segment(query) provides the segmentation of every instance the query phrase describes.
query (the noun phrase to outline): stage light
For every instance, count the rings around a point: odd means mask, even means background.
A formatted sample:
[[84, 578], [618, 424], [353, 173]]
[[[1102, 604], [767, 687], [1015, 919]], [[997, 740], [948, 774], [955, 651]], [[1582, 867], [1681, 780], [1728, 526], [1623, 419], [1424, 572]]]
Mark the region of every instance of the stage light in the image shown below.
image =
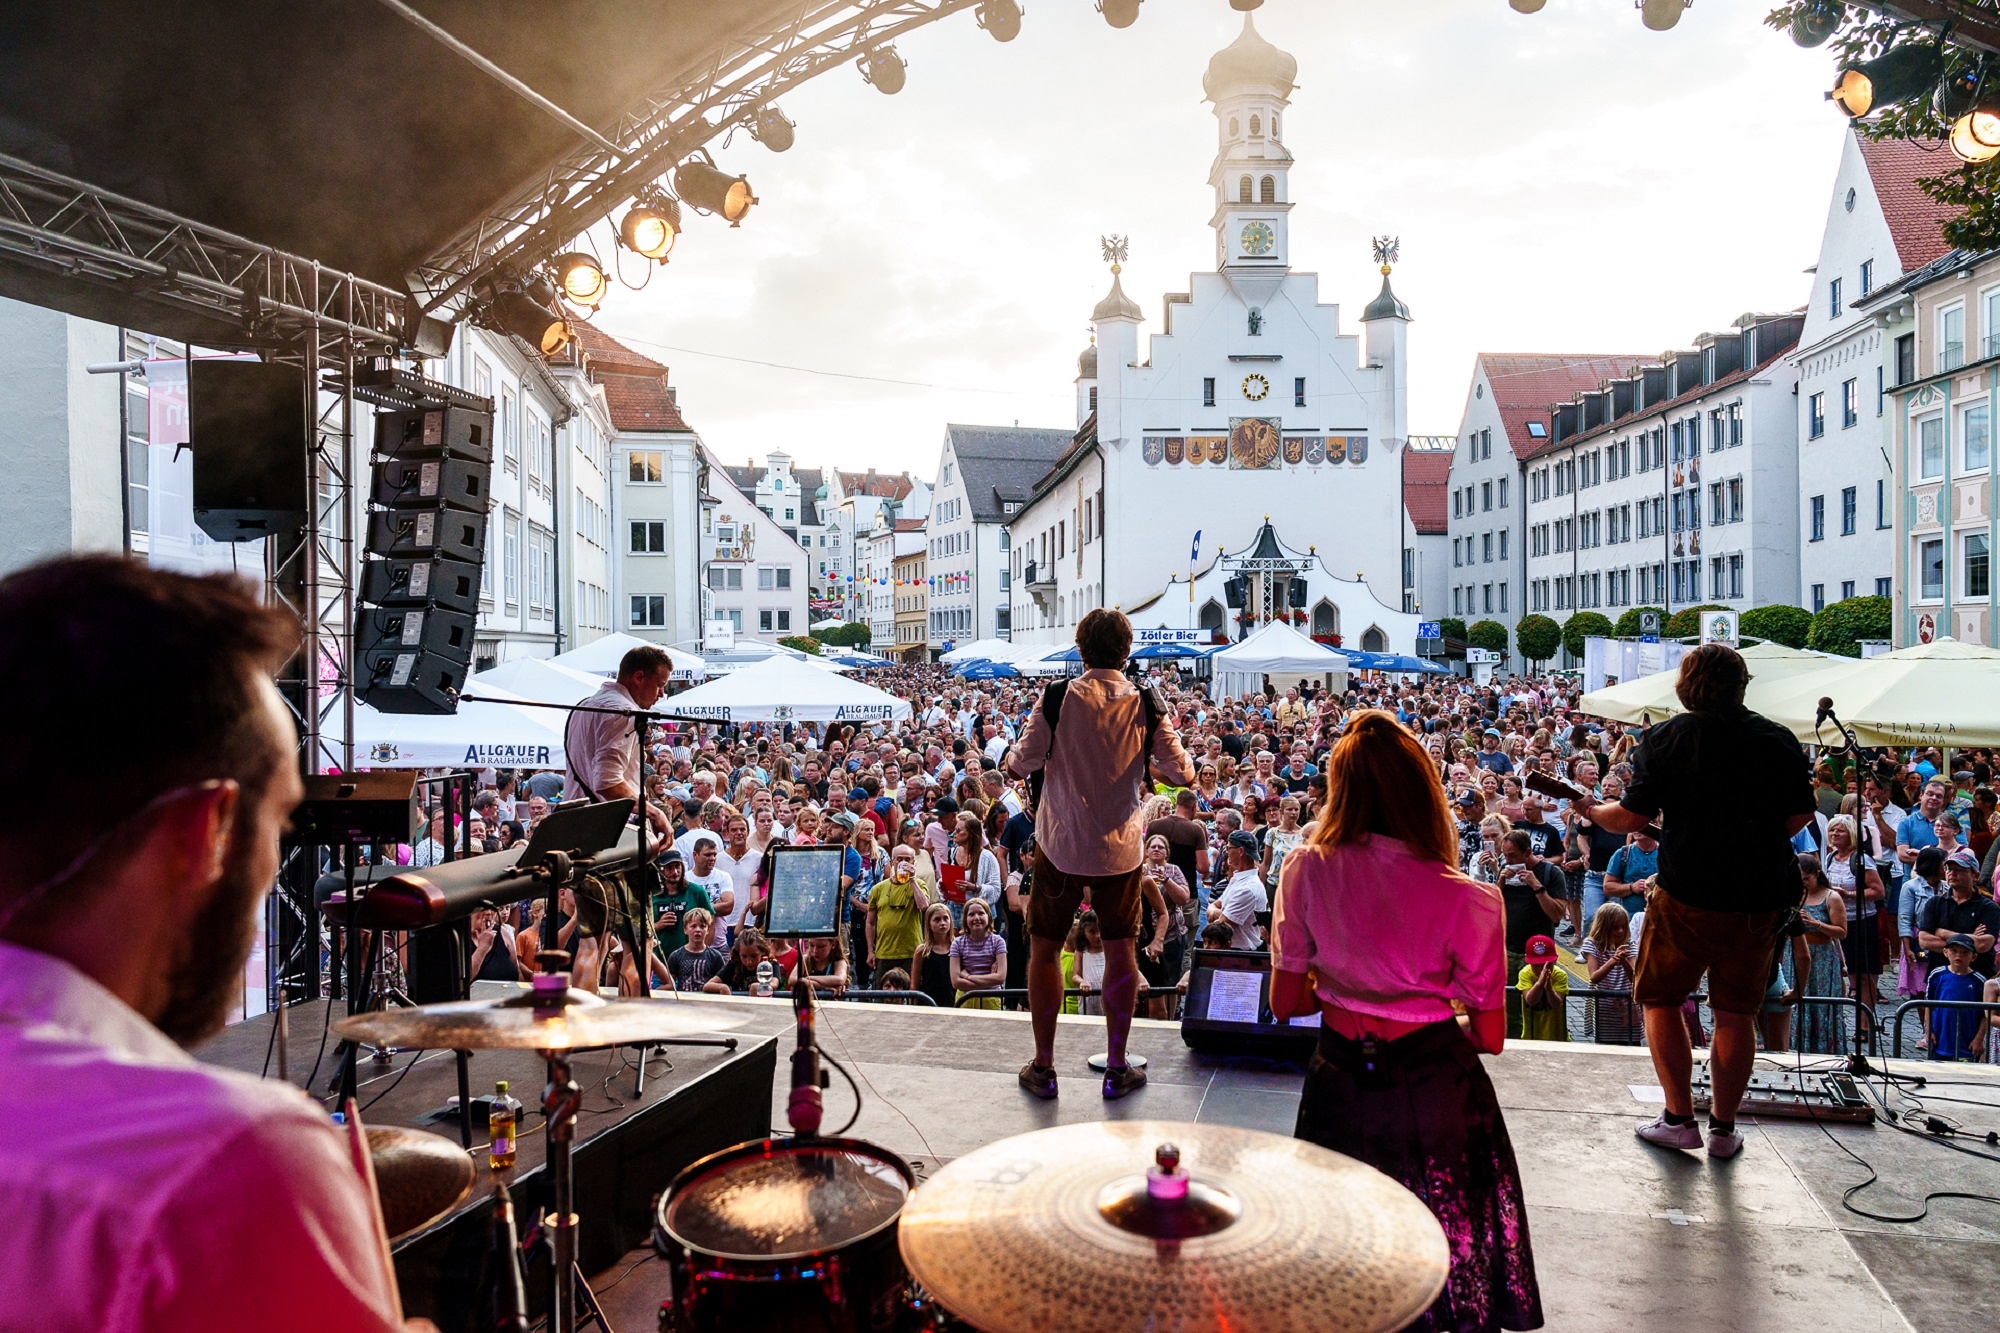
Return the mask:
[[1938, 84], [1932, 100], [1933, 109], [1941, 121], [1952, 123], [1963, 117], [1977, 105], [1988, 80], [1988, 70], [1985, 61], [1957, 62], [1949, 66]]
[[1790, 35], [1798, 46], [1810, 48], [1820, 46], [1838, 29], [1845, 18], [1844, 0], [1812, 0], [1796, 12], [1790, 24]]
[[564, 298], [574, 304], [594, 307], [600, 303], [608, 288], [608, 279], [598, 262], [591, 256], [578, 252], [571, 252], [557, 257], [553, 262], [556, 283]]
[[1141, 0], [1097, 0], [1097, 6], [1107, 22], [1114, 28], [1122, 29], [1132, 26], [1137, 20]]
[[678, 203], [671, 198], [662, 195], [642, 198], [627, 212], [620, 225], [620, 239], [626, 247], [646, 258], [664, 262], [676, 241], [681, 226]]
[[748, 125], [751, 136], [771, 151], [781, 153], [790, 149], [795, 142], [794, 124], [774, 103], [760, 108]]
[[1858, 119], [1879, 108], [1894, 105], [1923, 95], [1936, 86], [1942, 72], [1942, 59], [1936, 46], [1911, 43], [1893, 48], [1874, 59], [1840, 68], [1833, 89], [1826, 95], [1851, 119]]
[[729, 175], [711, 164], [695, 159], [681, 164], [675, 171], [675, 187], [683, 202], [701, 211], [719, 215], [736, 227], [758, 201], [745, 177]]
[[861, 56], [858, 65], [864, 80], [886, 95], [894, 95], [902, 90], [906, 81], [906, 63], [891, 45], [886, 44], [869, 50]]
[[1960, 160], [1972, 164], [1987, 162], [2000, 155], [2000, 99], [1988, 98], [1972, 108], [1954, 121], [1949, 137], [1950, 148]]
[[518, 337], [545, 355], [554, 355], [566, 347], [573, 337], [573, 331], [565, 319], [540, 305], [522, 292], [511, 291], [500, 294], [488, 308], [488, 319], [500, 330]]
[[1544, 6], [1547, 0], [1509, 0], [1510, 7], [1518, 13], [1527, 14], [1538, 13]]
[[982, 0], [976, 18], [977, 24], [997, 40], [1004, 43], [1012, 41], [1020, 33], [1022, 16], [1020, 7], [1016, 0]]
[[1679, 21], [1690, 0], [1638, 0], [1644, 26], [1652, 31], [1665, 31], [1674, 27]]

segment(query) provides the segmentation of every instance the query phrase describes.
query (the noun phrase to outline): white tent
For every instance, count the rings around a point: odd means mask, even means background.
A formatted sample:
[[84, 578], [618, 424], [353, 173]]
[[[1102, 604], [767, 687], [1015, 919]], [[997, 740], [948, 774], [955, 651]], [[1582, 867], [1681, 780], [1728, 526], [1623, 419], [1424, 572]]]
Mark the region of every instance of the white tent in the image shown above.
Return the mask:
[[1342, 681], [1327, 683], [1344, 687], [1344, 677], [1349, 667], [1348, 659], [1339, 652], [1318, 643], [1284, 622], [1273, 621], [1263, 626], [1242, 641], [1214, 652], [1209, 659], [1213, 676], [1212, 697], [1220, 699], [1263, 690], [1266, 675], [1278, 687], [1307, 678], [1342, 676]]
[[[1679, 673], [1677, 666], [1586, 693], [1578, 700], [1577, 709], [1586, 714], [1641, 725], [1650, 725], [1683, 712], [1675, 688]], [[1745, 698], [1748, 706], [1762, 713], [1764, 700], [1789, 683], [1805, 674], [1847, 661], [1842, 658], [1787, 647], [1770, 641], [1746, 645], [1740, 651], [1753, 676]]]
[[984, 658], [996, 661], [1014, 662], [1023, 658], [1034, 658], [1046, 649], [1039, 645], [1026, 645], [995, 638], [977, 640], [955, 648], [950, 652], [942, 654], [938, 661], [947, 666]]
[[[358, 701], [355, 706], [355, 752], [357, 768], [505, 767], [561, 770], [564, 766], [563, 713], [554, 710], [514, 707], [504, 703], [461, 703], [454, 715], [386, 714]], [[478, 693], [498, 697], [518, 697], [491, 685], [478, 688]]]
[[555, 664], [601, 677], [614, 676], [624, 655], [633, 648], [645, 646], [662, 647], [670, 658], [673, 666], [671, 680], [701, 680], [704, 675], [702, 659], [695, 654], [621, 632], [611, 632], [580, 647], [546, 660]]
[[495, 688], [534, 702], [566, 705], [578, 703], [595, 693], [607, 683], [604, 677], [558, 664], [551, 659], [517, 658], [472, 676], [467, 683], [466, 692], [476, 694]]
[[790, 656], [776, 655], [742, 667], [673, 697], [664, 707], [678, 714], [713, 721], [743, 723], [904, 721], [911, 716], [911, 704], [886, 692]]
[[[1814, 740], [1817, 699], [1831, 698], [1836, 715], [1855, 730], [1863, 746], [1933, 745], [1943, 747], [1990, 746], [2000, 742], [2000, 651], [1947, 637], [1862, 660], [1838, 659], [1816, 671], [1795, 675], [1767, 691], [1758, 691], [1755, 679], [1746, 702], [1804, 740]], [[1829, 742], [1835, 735], [1830, 723], [1817, 739]]]

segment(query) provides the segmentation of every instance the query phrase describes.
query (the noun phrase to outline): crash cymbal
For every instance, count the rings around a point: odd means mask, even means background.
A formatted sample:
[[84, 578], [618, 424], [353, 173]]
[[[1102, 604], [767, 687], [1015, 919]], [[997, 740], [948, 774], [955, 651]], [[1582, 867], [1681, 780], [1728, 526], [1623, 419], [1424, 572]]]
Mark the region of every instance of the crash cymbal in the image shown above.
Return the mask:
[[1448, 1275], [1449, 1255], [1442, 1229], [1422, 1201], [1375, 1168], [1300, 1140], [1223, 1126], [1153, 1121], [1066, 1125], [1004, 1140], [953, 1160], [917, 1189], [900, 1217], [900, 1247], [910, 1272], [948, 1313], [988, 1333], [1201, 1333], [1251, 1329], [1264, 1333], [1373, 1333], [1400, 1329], [1432, 1305]]
[[636, 1044], [736, 1028], [745, 1020], [712, 1004], [672, 999], [631, 999], [608, 1001], [572, 987], [560, 1005], [543, 1007], [530, 991], [504, 1000], [457, 1002], [371, 1012], [338, 1019], [330, 1029], [338, 1037], [381, 1047], [466, 1050], [495, 1049], [564, 1050]]
[[434, 1133], [399, 1127], [366, 1127], [365, 1132], [387, 1234], [392, 1241], [420, 1230], [452, 1210], [469, 1195], [476, 1177], [471, 1157], [457, 1142]]

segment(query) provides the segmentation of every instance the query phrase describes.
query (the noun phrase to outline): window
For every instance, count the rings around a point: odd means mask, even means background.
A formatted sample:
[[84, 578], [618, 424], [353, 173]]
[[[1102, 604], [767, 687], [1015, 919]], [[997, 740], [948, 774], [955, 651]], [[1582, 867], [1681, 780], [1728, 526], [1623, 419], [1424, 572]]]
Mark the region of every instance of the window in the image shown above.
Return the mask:
[[1498, 506], [1503, 509], [1508, 508], [1509, 479], [1503, 476], [1498, 482]]
[[1843, 308], [1842, 299], [1842, 279], [1835, 277], [1829, 281], [1829, 317], [1838, 320], [1842, 313]]
[[1961, 421], [1963, 472], [1977, 472], [1987, 470], [1991, 459], [1990, 410], [1988, 404], [1982, 403], [1966, 408]]
[[1990, 551], [1987, 533], [1971, 533], [1964, 537], [1963, 596], [1967, 598], [1984, 598], [1990, 595]]
[[[1214, 377], [1204, 377], [1203, 382], [1203, 405], [1211, 407], [1216, 405], [1216, 393], [1215, 389], [1216, 381]], [[1246, 184], [1249, 178], [1245, 177]]]
[[1504, 614], [1508, 611], [1508, 592], [1509, 584], [1501, 583], [1498, 588], [1498, 611]]
[[1876, 530], [1882, 530], [1891, 526], [1886, 509], [1886, 482], [1878, 479], [1875, 488]]
[[1711, 559], [1710, 565], [1711, 599], [1719, 601], [1725, 597], [1725, 561], [1719, 556]]
[[791, 613], [789, 609], [780, 608], [776, 612], [776, 630], [781, 633], [789, 633], [792, 628]]
[[790, 522], [796, 521], [796, 512], [795, 508], [788, 507], [785, 511], [785, 521]]
[[1481, 511], [1490, 511], [1493, 507], [1493, 485], [1491, 481], [1481, 483]]
[[502, 442], [504, 467], [507, 472], [518, 473], [520, 462], [520, 451], [515, 396], [512, 388], [502, 387], [500, 401], [501, 409], [499, 427]]
[[1724, 490], [1722, 484], [1718, 482], [1710, 485], [1710, 525], [1719, 525], [1725, 521], [1725, 503]]
[[1943, 595], [1944, 567], [1944, 544], [1941, 537], [1920, 541], [1918, 551], [1918, 564], [1920, 583], [1920, 597], [1927, 599], [1941, 599]]
[[1825, 605], [1825, 585], [1821, 583], [1811, 584], [1811, 596], [1812, 610], [1816, 613], [1824, 609]]
[[730, 565], [711, 565], [709, 569], [709, 585], [712, 590], [720, 591], [733, 590], [740, 591], [743, 586], [743, 571], [740, 566]]
[[1098, 388], [1092, 385], [1088, 390], [1088, 411], [1094, 413], [1098, 410]]
[[1854, 535], [1856, 531], [1858, 503], [1857, 496], [1857, 488], [1849, 486], [1843, 489], [1841, 496], [1841, 536]]
[[1483, 612], [1490, 613], [1494, 610], [1493, 599], [1493, 585], [1489, 583], [1484, 585], [1482, 590], [1483, 598]]
[[1275, 178], [1266, 174], [1260, 181], [1260, 202], [1266, 204], [1273, 204], [1277, 203]]
[[1892, 579], [1886, 578], [1876, 578], [1874, 595], [1888, 599], [1892, 594]]
[[628, 467], [629, 482], [642, 484], [656, 484], [664, 482], [664, 453], [657, 451], [634, 451], [629, 454]]
[[1741, 478], [1733, 478], [1727, 484], [1729, 521], [1733, 523], [1742, 521], [1744, 517], [1744, 486]]
[[630, 525], [630, 549], [633, 554], [656, 554], [665, 552], [665, 523], [660, 521], [633, 521]]
[[1250, 129], [1250, 135], [1253, 137], [1261, 137], [1262, 133], [1262, 120], [1261, 115], [1256, 114], [1252, 114], [1249, 121]]
[[663, 596], [632, 595], [630, 599], [630, 624], [634, 627], [664, 627], [666, 623], [665, 600]]
[[1954, 305], [1940, 312], [1938, 330], [1939, 339], [1936, 364], [1936, 369], [1941, 372], [1954, 369], [1964, 364], [1964, 305]]
[[1876, 387], [1876, 397], [1875, 414], [1879, 417], [1884, 413], [1886, 395], [1885, 376], [1884, 368], [1878, 365], [1875, 369]]
[[733, 631], [740, 634], [743, 628], [742, 619], [742, 609], [733, 608], [716, 613], [718, 619], [726, 619], [730, 622]]
[[1240, 178], [1239, 184], [1238, 203], [1248, 204], [1253, 201], [1253, 185], [1251, 176], [1245, 175]]
[[1873, 259], [1863, 260], [1859, 267], [1859, 284], [1860, 294], [1865, 297], [1873, 291]]
[[1302, 377], [1297, 377], [1294, 382], [1295, 406], [1307, 407], [1306, 388], [1306, 379]]
[[1851, 428], [1858, 423], [1858, 380], [1851, 378], [1842, 383], [1842, 428]]
[[1841, 595], [1843, 599], [1851, 598], [1855, 595], [1856, 585], [1853, 580], [1847, 580], [1842, 582], [1841, 587]]
[[1942, 476], [1944, 469], [1944, 420], [1942, 416], [1934, 416], [1920, 422], [1918, 452], [1919, 478], [1932, 479]]
[[1454, 567], [1460, 567], [1462, 563], [1461, 554], [1462, 538], [1452, 538], [1452, 562]]
[[502, 569], [503, 595], [508, 612], [517, 611], [519, 600], [520, 519], [518, 514], [510, 509], [503, 512]]
[[1539, 421], [1529, 421], [1527, 425], [1527, 432], [1531, 438], [1541, 439], [1546, 437], [1547, 431], [1545, 424]]
[[1482, 563], [1491, 563], [1494, 557], [1494, 551], [1493, 547], [1494, 535], [1489, 532], [1482, 535]]
[[1502, 529], [1498, 534], [1498, 559], [1504, 562], [1508, 559], [1508, 543], [1509, 533], [1507, 529]]
[[[1825, 434], [1825, 409], [1823, 392], [1815, 392], [1808, 397], [1808, 438], [1817, 439]], [[1676, 458], [1680, 457], [1677, 451]]]
[[776, 586], [775, 582], [776, 570], [771, 567], [759, 567], [758, 572], [758, 589], [766, 591], [773, 590]]
[[761, 631], [768, 632], [774, 629], [774, 611], [769, 609], [759, 611], [759, 627]]
[[1900, 386], [1916, 379], [1915, 364], [1915, 333], [1907, 333], [1898, 337], [1895, 344], [1896, 383]]
[[1825, 536], [1825, 496], [1816, 494], [1809, 499], [1809, 540], [1815, 542], [1823, 540]]

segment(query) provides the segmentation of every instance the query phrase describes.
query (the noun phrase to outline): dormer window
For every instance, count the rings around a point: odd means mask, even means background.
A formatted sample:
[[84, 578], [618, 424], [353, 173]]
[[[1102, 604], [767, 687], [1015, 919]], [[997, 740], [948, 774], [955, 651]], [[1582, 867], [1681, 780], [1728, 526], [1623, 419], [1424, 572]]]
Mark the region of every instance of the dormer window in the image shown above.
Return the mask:
[[1254, 114], [1250, 118], [1250, 133], [1252, 137], [1261, 137], [1262, 133], [1262, 121], [1261, 116]]

